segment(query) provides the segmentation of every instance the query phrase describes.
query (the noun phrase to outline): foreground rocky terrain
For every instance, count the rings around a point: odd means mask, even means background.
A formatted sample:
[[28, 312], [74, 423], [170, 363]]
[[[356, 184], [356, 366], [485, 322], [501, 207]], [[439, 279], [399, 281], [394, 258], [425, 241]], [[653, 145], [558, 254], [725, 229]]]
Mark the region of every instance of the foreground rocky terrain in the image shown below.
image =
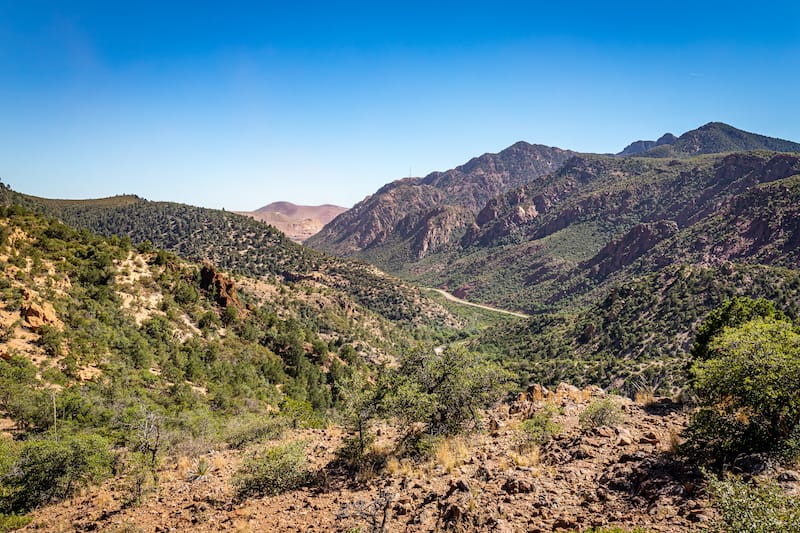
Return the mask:
[[[390, 426], [381, 426], [373, 449], [387, 458], [384, 469], [351, 476], [336, 468], [335, 454], [344, 434], [339, 428], [291, 431], [281, 441], [303, 441], [316, 474], [308, 487], [274, 496], [237, 500], [231, 487], [231, 477], [242, 460], [242, 452], [227, 448], [207, 449], [186, 445], [186, 456], [163, 462], [158, 490], [138, 505], [124, 506], [126, 488], [114, 480], [71, 500], [35, 511], [28, 530], [69, 531], [213, 531], [222, 530], [245, 531], [581, 531], [594, 526], [619, 525], [630, 529], [638, 525], [649, 531], [680, 532], [702, 528], [711, 517], [700, 471], [683, 463], [674, 453], [687, 419], [685, 406], [668, 398], [633, 400], [611, 397], [621, 408], [622, 417], [612, 424], [588, 428], [579, 425], [580, 414], [606, 394], [595, 388], [581, 390], [562, 383], [552, 394], [538, 386], [484, 414], [484, 429], [472, 436], [447, 440], [430, 459], [414, 462], [391, 458], [398, 432]], [[549, 409], [556, 413], [553, 419], [560, 428], [552, 440], [540, 447], [524, 448], [521, 422], [526, 416]], [[208, 461], [208, 472], [198, 477], [197, 461]], [[785, 475], [787, 489], [795, 487], [796, 476]], [[275, 442], [263, 442], [253, 446], [261, 448]]]

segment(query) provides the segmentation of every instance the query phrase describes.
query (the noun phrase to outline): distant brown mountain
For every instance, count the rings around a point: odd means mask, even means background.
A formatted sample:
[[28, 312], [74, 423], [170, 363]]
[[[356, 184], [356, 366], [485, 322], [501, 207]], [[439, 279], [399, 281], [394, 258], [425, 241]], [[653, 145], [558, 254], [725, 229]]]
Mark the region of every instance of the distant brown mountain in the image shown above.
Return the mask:
[[328, 204], [317, 206], [308, 206], [298, 205], [288, 202], [281, 201], [271, 203], [254, 211], [238, 213], [267, 223], [277, 228], [293, 240], [301, 243], [321, 230], [323, 226], [348, 209], [343, 207]]
[[[488, 153], [472, 159], [465, 164], [445, 172], [434, 172], [423, 178], [405, 178], [389, 183], [357, 204], [343, 216], [338, 217], [307, 242], [308, 246], [341, 256], [356, 256], [382, 265], [389, 271], [397, 271], [401, 265], [409, 261], [414, 262], [451, 245], [465, 230], [486, 203], [497, 195], [557, 170], [576, 153], [558, 148], [519, 142], [496, 154]], [[382, 259], [365, 256], [373, 252], [382, 255]]]

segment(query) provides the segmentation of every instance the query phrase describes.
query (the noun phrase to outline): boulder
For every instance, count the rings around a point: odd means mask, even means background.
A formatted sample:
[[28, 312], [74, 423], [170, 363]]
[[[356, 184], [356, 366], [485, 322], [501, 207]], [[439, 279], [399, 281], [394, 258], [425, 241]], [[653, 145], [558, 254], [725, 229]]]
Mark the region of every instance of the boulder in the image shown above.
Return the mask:
[[28, 327], [35, 332], [38, 332], [43, 325], [51, 325], [59, 330], [63, 330], [63, 323], [59, 320], [53, 307], [50, 303], [45, 302], [41, 305], [27, 301], [22, 306], [21, 315]]

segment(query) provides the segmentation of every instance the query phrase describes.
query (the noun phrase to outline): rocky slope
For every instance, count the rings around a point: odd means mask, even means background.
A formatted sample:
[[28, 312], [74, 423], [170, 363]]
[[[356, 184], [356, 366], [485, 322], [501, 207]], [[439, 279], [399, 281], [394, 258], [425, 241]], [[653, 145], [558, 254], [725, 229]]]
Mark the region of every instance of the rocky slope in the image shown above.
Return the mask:
[[236, 213], [247, 216], [274, 226], [295, 242], [301, 243], [316, 233], [337, 216], [347, 210], [347, 208], [327, 204], [318, 206], [311, 206], [297, 205], [290, 202], [273, 202], [254, 211]]
[[[307, 242], [309, 246], [344, 256], [354, 256], [373, 262], [385, 270], [400, 273], [413, 268], [414, 263], [432, 254], [457, 248], [459, 239], [466, 233], [466, 244], [474, 243], [476, 229], [473, 223], [481, 228], [503, 194], [525, 194], [533, 189], [540, 195], [535, 201], [547, 203], [556, 192], [561, 198], [572, 191], [577, 192], [593, 186], [574, 173], [575, 182], [564, 183], [562, 170], [566, 163], [571, 168], [584, 165], [599, 167], [607, 164], [602, 156], [582, 155], [573, 161], [574, 152], [520, 142], [496, 154], [485, 154], [457, 168], [444, 172], [435, 172], [424, 178], [408, 178], [388, 184], [333, 221]], [[743, 131], [722, 123], [713, 122], [677, 137], [667, 133], [656, 141], [636, 141], [618, 155], [678, 159], [674, 165], [687, 166], [679, 160], [706, 154], [763, 150], [778, 152], [800, 152], [800, 144]], [[653, 172], [646, 162], [631, 163], [624, 171], [624, 177], [630, 178], [638, 172]], [[538, 212], [516, 214], [522, 218], [536, 216]], [[518, 223], [512, 214], [505, 223], [513, 225]], [[558, 192], [553, 189], [558, 186], [572, 188]], [[670, 173], [669, 162], [661, 171]], [[709, 195], [724, 192], [708, 190]], [[588, 178], [594, 170], [587, 168]]]
[[339, 255], [356, 255], [362, 252], [374, 251], [379, 254], [386, 250], [391, 259], [377, 263], [395, 271], [397, 260], [421, 258], [453, 242], [463, 231], [467, 221], [491, 198], [511, 188], [558, 169], [573, 153], [565, 150], [520, 142], [496, 154], [485, 154], [447, 172], [435, 172], [423, 178], [407, 178], [390, 183], [335, 219], [319, 233], [307, 241], [307, 245]]
[[[356, 482], [337, 472], [333, 452], [343, 437], [337, 429], [294, 432], [283, 440], [305, 440], [320, 483], [284, 494], [237, 501], [230, 488], [232, 474], [241, 462], [240, 452], [226, 448], [202, 452], [212, 467], [204, 478], [191, 480], [192, 460], [184, 457], [163, 469], [161, 494], [137, 506], [122, 507], [123, 487], [112, 482], [64, 504], [36, 511], [30, 529], [120, 529], [134, 525], [144, 531], [167, 531], [171, 528], [211, 531], [234, 529], [241, 531], [351, 531], [355, 530], [424, 531], [447, 530], [520, 532], [576, 531], [598, 526], [642, 527], [662, 532], [682, 532], [701, 526], [712, 517], [704, 491], [704, 481], [698, 470], [681, 462], [673, 453], [687, 418], [682, 406], [667, 399], [655, 400], [645, 405], [618, 398], [624, 417], [610, 426], [581, 429], [578, 416], [603, 392], [592, 389], [583, 391], [565, 384], [543, 398], [540, 387], [486, 415], [486, 431], [465, 439], [454, 439], [448, 452], [419, 463], [390, 461], [385, 469]], [[561, 411], [554, 419], [560, 428], [554, 439], [540, 448], [525, 448], [520, 423], [523, 418], [546, 409]], [[374, 449], [391, 451], [397, 437], [396, 429], [385, 425]]]
[[[306, 442], [315, 480], [309, 486], [277, 495], [238, 500], [231, 490], [231, 480], [242, 459], [241, 451], [223, 448], [200, 452], [211, 467], [200, 479], [194, 475], [198, 458], [183, 457], [161, 469], [161, 493], [135, 506], [123, 506], [125, 486], [113, 481], [64, 503], [36, 511], [29, 530], [114, 530], [169, 531], [173, 529], [199, 531], [385, 531], [578, 532], [600, 527], [672, 533], [703, 530], [717, 517], [706, 492], [706, 481], [698, 468], [686, 463], [674, 452], [687, 421], [687, 407], [668, 398], [644, 398], [639, 403], [616, 397], [610, 400], [621, 407], [622, 418], [601, 426], [581, 427], [580, 416], [604, 394], [596, 389], [579, 389], [562, 383], [554, 392], [535, 386], [516, 400], [485, 414], [485, 430], [469, 437], [450, 439], [433, 458], [416, 462], [398, 462], [390, 456], [398, 435], [397, 428], [384, 425], [373, 448], [387, 457], [385, 468], [355, 480], [338, 471], [334, 452], [344, 437], [339, 429], [293, 431], [278, 441], [269, 441], [253, 447], [298, 440]], [[557, 412], [553, 420], [559, 426], [553, 439], [540, 447], [526, 448], [521, 422], [532, 413]], [[735, 470], [746, 475], [761, 468], [757, 480], [778, 480], [788, 495], [800, 493], [800, 476], [795, 472], [744, 460]]]

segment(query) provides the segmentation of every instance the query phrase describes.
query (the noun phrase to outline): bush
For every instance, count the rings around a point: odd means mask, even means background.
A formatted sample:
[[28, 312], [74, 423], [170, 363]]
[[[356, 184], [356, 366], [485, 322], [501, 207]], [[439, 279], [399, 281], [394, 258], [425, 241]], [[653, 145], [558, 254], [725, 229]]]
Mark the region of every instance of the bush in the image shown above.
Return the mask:
[[264, 440], [280, 438], [289, 425], [289, 421], [285, 418], [281, 417], [273, 417], [260, 417], [242, 422], [238, 420], [229, 427], [225, 440], [231, 448], [240, 449], [251, 443]]
[[8, 515], [0, 513], [0, 532], [4, 532], [11, 531], [23, 528], [32, 521], [31, 517], [16, 515], [18, 514], [8, 514]]
[[800, 335], [790, 322], [770, 318], [756, 318], [737, 327], [725, 327], [710, 340], [708, 347], [709, 358], [696, 361], [691, 370], [693, 380], [692, 385], [698, 399], [698, 408], [686, 432], [687, 440], [685, 451], [692, 457], [702, 460], [714, 460], [719, 467], [741, 453], [775, 452], [797, 455], [796, 429], [800, 421]]
[[57, 328], [47, 324], [40, 326], [39, 333], [40, 337], [37, 344], [42, 347], [47, 355], [54, 357], [62, 356], [63, 346], [63, 335]]
[[604, 398], [593, 402], [583, 410], [579, 417], [580, 426], [584, 429], [589, 429], [602, 426], [613, 426], [619, 424], [623, 418], [622, 408], [611, 398]]
[[385, 455], [378, 452], [373, 449], [374, 437], [370, 432], [361, 437], [358, 435], [349, 435], [344, 438], [342, 445], [336, 452], [336, 457], [338, 464], [348, 472], [356, 482], [362, 482], [372, 478], [376, 472], [380, 471], [385, 466], [386, 460]]
[[725, 302], [718, 308], [712, 311], [703, 321], [699, 327], [691, 352], [692, 358], [696, 360], [704, 360], [714, 355], [713, 350], [709, 351], [709, 344], [714, 337], [722, 332], [724, 328], [737, 327], [756, 318], [773, 318], [779, 320], [788, 321], [786, 315], [776, 308], [774, 303], [763, 298], [755, 300], [747, 297], [735, 297]]
[[714, 523], [712, 531], [730, 531], [754, 533], [787, 533], [800, 531], [800, 500], [788, 496], [778, 484], [772, 483], [761, 484], [747, 483], [737, 478], [730, 478], [726, 480], [714, 480], [708, 485], [712, 503], [719, 514], [719, 519]]
[[423, 423], [427, 432], [432, 435], [452, 435], [465, 430], [478, 421], [478, 412], [501, 398], [508, 388], [510, 374], [478, 354], [459, 348], [449, 348], [440, 353], [417, 349], [401, 359], [399, 369], [387, 386], [382, 406], [388, 414], [400, 417], [406, 424]]
[[555, 413], [555, 408], [548, 408], [535, 414], [529, 418], [523, 421], [520, 425], [522, 436], [519, 445], [520, 448], [529, 448], [533, 446], [540, 446], [546, 443], [561, 431], [561, 427], [551, 420]]
[[75, 435], [59, 441], [46, 439], [27, 441], [21, 445], [18, 454], [2, 480], [2, 494], [6, 495], [0, 503], [0, 512], [26, 512], [40, 505], [67, 498], [82, 486], [99, 481], [111, 474], [112, 457], [107, 442], [99, 436], [91, 435]]
[[234, 476], [233, 484], [239, 498], [244, 498], [249, 496], [276, 495], [298, 488], [306, 484], [310, 478], [307, 462], [304, 452], [304, 444], [299, 441], [287, 444], [271, 447], [248, 458]]

